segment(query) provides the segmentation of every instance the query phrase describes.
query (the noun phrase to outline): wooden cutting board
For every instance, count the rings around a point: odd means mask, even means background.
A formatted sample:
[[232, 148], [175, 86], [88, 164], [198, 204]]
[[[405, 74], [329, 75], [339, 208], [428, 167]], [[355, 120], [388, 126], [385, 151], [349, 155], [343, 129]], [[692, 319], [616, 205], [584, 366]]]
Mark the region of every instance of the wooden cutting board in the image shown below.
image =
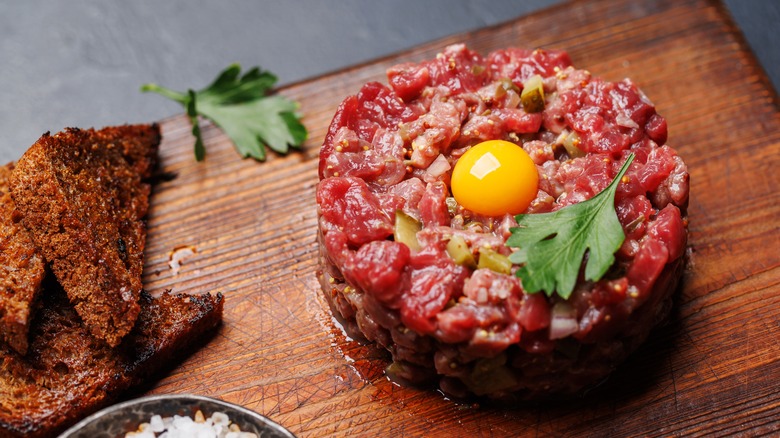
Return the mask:
[[[196, 393], [238, 403], [276, 420], [300, 436], [655, 436], [760, 434], [780, 431], [780, 116], [778, 98], [724, 7], [714, 0], [598, 1], [573, 2], [498, 26], [439, 40], [386, 58], [286, 87], [279, 92], [299, 101], [311, 136], [301, 151], [287, 156], [272, 155], [265, 164], [241, 159], [221, 131], [207, 124], [204, 131], [208, 154], [205, 163], [194, 162], [189, 123], [183, 115], [163, 121], [162, 166], [177, 177], [156, 187], [150, 216], [145, 284], [150, 291], [221, 292], [226, 298], [224, 325], [215, 337], [149, 389], [151, 393]], [[691, 172], [690, 239], [692, 255], [670, 324], [660, 329], [604, 385], [584, 399], [562, 404], [503, 408], [453, 403], [436, 392], [396, 386], [384, 377], [385, 355], [347, 339], [334, 325], [315, 278], [317, 253], [315, 192], [318, 150], [334, 111], [342, 99], [370, 80], [385, 81], [384, 70], [395, 63], [431, 58], [447, 44], [462, 42], [482, 53], [509, 46], [567, 49], [575, 64], [611, 81], [631, 77], [655, 103], [670, 125], [669, 143], [685, 158]], [[171, 251], [187, 244], [197, 253], [186, 258], [177, 276], [168, 265]]]

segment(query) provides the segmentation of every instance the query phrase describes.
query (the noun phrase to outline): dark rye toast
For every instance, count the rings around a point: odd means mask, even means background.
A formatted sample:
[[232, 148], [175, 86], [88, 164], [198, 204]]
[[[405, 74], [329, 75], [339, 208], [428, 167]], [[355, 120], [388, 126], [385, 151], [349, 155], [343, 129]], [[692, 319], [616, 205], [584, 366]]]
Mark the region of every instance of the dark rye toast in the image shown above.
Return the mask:
[[45, 264], [26, 229], [14, 219], [15, 206], [10, 194], [9, 182], [14, 166], [12, 162], [0, 168], [0, 345], [6, 344], [21, 354], [26, 353], [28, 346], [28, 329], [34, 306], [45, 272]]
[[204, 337], [220, 324], [223, 308], [222, 294], [197, 296], [165, 294], [155, 298], [143, 291], [140, 296], [140, 312], [134, 328], [117, 347], [111, 347], [95, 339], [84, 325], [59, 286], [49, 281], [42, 293], [42, 304], [33, 321], [30, 333], [30, 347], [26, 357], [5, 349], [0, 367], [0, 437], [47, 437], [54, 436], [84, 417], [117, 400], [120, 395], [131, 387], [140, 384], [171, 366], [171, 362], [179, 355], [204, 343]]
[[70, 128], [54, 135], [44, 134], [19, 160], [11, 178], [11, 193], [23, 224], [77, 311], [93, 335], [115, 347], [131, 329], [141, 309], [138, 302], [142, 287], [141, 279], [146, 233], [144, 219], [147, 212], [150, 187], [144, 180], [152, 176], [161, 135], [156, 125], [126, 125], [99, 130]]

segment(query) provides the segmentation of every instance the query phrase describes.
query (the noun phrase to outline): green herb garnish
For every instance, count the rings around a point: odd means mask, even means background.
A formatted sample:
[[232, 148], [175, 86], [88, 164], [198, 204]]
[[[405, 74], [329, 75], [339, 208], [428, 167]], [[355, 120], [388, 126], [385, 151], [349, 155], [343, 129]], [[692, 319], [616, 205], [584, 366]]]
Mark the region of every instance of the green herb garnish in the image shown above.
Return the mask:
[[205, 150], [198, 120], [198, 115], [209, 119], [222, 129], [233, 142], [236, 148], [243, 157], [252, 157], [263, 162], [266, 157], [265, 146], [283, 155], [288, 152], [290, 146], [299, 147], [307, 137], [307, 132], [295, 111], [298, 107], [297, 103], [278, 95], [268, 95], [277, 80], [276, 76], [257, 67], [251, 69], [240, 77], [241, 65], [233, 64], [223, 71], [212, 84], [199, 91], [188, 90], [185, 94], [153, 84], [146, 84], [141, 87], [142, 92], [154, 92], [178, 102], [184, 106], [193, 126], [192, 132], [196, 140], [194, 148], [197, 161], [201, 161], [205, 156]]
[[618, 184], [634, 158], [632, 153], [608, 187], [589, 200], [549, 213], [516, 215], [518, 226], [511, 229], [511, 235], [507, 241], [507, 246], [520, 248], [508, 257], [513, 263], [521, 265], [516, 274], [521, 278], [524, 290], [530, 293], [544, 291], [549, 297], [555, 292], [566, 300], [573, 291], [586, 251], [588, 255], [585, 271], [585, 279], [597, 282], [603, 276], [614, 262], [614, 255], [623, 243], [625, 236], [614, 207], [614, 198]]

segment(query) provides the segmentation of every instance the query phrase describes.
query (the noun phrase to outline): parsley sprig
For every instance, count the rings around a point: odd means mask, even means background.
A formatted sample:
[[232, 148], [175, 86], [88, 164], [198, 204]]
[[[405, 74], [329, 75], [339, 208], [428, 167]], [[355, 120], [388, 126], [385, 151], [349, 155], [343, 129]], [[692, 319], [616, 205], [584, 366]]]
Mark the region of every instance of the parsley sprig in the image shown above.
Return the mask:
[[507, 241], [507, 246], [520, 248], [509, 256], [511, 262], [520, 265], [516, 275], [521, 278], [524, 290], [530, 293], [544, 291], [549, 297], [554, 293], [567, 300], [574, 288], [586, 252], [589, 252], [584, 274], [587, 280], [596, 281], [602, 277], [614, 262], [614, 255], [623, 243], [625, 236], [614, 207], [614, 199], [618, 184], [634, 158], [632, 153], [608, 187], [589, 200], [568, 206], [551, 213], [517, 215], [518, 226], [511, 229], [511, 235]]
[[196, 139], [194, 147], [196, 158], [199, 162], [205, 158], [205, 148], [201, 134], [198, 115], [209, 119], [222, 129], [233, 142], [236, 148], [243, 157], [250, 157], [262, 161], [266, 158], [266, 147], [285, 155], [291, 147], [298, 147], [307, 139], [307, 131], [296, 112], [298, 108], [297, 103], [278, 95], [268, 95], [277, 80], [276, 76], [257, 67], [251, 69], [242, 76], [240, 64], [233, 64], [219, 74], [214, 82], [202, 90], [196, 91], [190, 89], [185, 93], [177, 92], [155, 84], [146, 84], [141, 87], [142, 92], [154, 92], [182, 104], [186, 110], [192, 124], [192, 132]]

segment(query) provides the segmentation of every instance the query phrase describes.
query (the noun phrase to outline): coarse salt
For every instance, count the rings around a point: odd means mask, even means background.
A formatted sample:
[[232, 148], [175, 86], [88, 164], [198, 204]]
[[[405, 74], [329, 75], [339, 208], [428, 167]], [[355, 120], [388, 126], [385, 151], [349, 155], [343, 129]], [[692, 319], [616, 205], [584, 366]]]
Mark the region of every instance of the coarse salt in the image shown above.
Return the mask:
[[193, 418], [186, 416], [163, 417], [159, 415], [153, 415], [148, 422], [141, 423], [136, 430], [126, 434], [124, 438], [258, 438], [255, 433], [241, 431], [239, 426], [231, 422], [229, 416], [222, 412], [215, 412], [207, 419], [199, 409]]
[[166, 428], [166, 427], [161, 416], [159, 415], [155, 415], [151, 417], [150, 421], [151, 431], [156, 433], [163, 432]]

